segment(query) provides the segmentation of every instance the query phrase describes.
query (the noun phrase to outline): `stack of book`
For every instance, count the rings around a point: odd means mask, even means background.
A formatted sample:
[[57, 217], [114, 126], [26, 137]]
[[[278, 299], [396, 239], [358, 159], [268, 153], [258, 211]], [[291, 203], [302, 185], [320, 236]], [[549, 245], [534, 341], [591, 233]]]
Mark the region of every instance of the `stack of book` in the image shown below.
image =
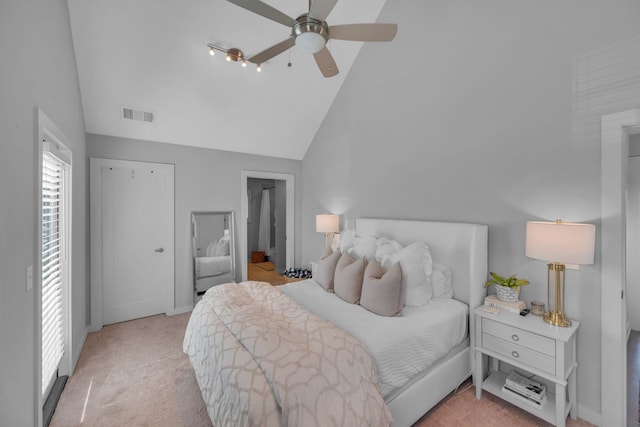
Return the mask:
[[526, 302], [524, 301], [509, 302], [500, 300], [496, 295], [490, 295], [486, 297], [485, 296], [484, 305], [494, 307], [506, 311], [515, 313], [519, 313], [526, 308]]
[[539, 408], [543, 407], [547, 400], [546, 389], [545, 385], [524, 377], [513, 371], [512, 371], [507, 378], [502, 390], [505, 393], [513, 397], [534, 407]]

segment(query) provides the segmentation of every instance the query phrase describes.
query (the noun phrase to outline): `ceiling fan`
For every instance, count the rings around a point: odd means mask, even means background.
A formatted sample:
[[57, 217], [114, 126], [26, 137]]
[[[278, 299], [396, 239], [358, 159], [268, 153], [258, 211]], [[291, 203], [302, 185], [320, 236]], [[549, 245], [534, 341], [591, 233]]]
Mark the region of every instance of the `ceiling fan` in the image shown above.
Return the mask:
[[331, 77], [338, 74], [338, 68], [331, 54], [326, 46], [327, 41], [331, 39], [354, 41], [375, 41], [380, 42], [393, 40], [397, 32], [397, 24], [373, 23], [339, 25], [329, 26], [325, 20], [339, 0], [309, 0], [309, 11], [294, 19], [260, 0], [227, 0], [238, 6], [291, 28], [291, 33], [288, 38], [272, 46], [248, 59], [252, 63], [259, 65], [295, 46], [303, 52], [312, 53], [318, 66], [324, 77]]

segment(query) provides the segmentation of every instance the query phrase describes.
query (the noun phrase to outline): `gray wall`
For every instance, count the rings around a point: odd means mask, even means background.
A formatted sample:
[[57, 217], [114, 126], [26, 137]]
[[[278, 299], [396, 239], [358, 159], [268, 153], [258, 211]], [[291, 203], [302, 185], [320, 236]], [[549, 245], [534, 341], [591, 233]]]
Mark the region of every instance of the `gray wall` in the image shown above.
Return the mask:
[[[215, 150], [92, 134], [87, 134], [87, 156], [94, 157], [175, 164], [175, 308], [180, 311], [193, 305], [193, 268], [191, 255], [190, 216], [191, 211], [234, 211], [236, 218], [236, 242], [240, 223], [240, 209], [241, 197], [245, 197], [246, 189], [241, 188], [241, 170], [249, 170], [293, 174], [296, 178], [296, 216], [300, 211], [300, 161]], [[296, 248], [300, 248], [299, 220], [296, 219]], [[237, 258], [237, 277], [240, 277], [240, 258]], [[238, 241], [236, 248], [236, 256], [240, 257]]]
[[85, 135], [67, 5], [65, 0], [22, 0], [0, 2], [0, 52], [2, 59], [0, 70], [0, 242], [0, 385], [0, 426], [32, 426], [36, 424], [36, 402], [41, 387], [35, 384], [36, 371], [34, 349], [40, 345], [35, 338], [35, 282], [33, 290], [25, 291], [26, 266], [32, 265], [36, 270], [38, 249], [36, 244], [37, 182], [38, 172], [35, 167], [38, 153], [37, 114], [36, 107], [41, 108], [66, 136], [73, 156], [72, 173], [73, 222], [72, 239], [73, 250], [72, 281], [72, 315], [73, 353], [77, 358], [87, 331], [86, 304], [87, 299], [86, 248], [86, 186]]
[[629, 156], [631, 157], [635, 157], [640, 156], [640, 134], [635, 134], [630, 136], [629, 141], [630, 146], [629, 147]]
[[[345, 218], [376, 217], [461, 221], [489, 224], [489, 270], [507, 274], [518, 273], [533, 282], [522, 290], [524, 300], [547, 299], [546, 264], [524, 257], [525, 224], [529, 220], [565, 220], [600, 224], [600, 160], [599, 115], [638, 108], [640, 69], [631, 67], [624, 73], [609, 68], [626, 62], [608, 60], [627, 49], [632, 60], [639, 57], [640, 38], [623, 42], [640, 34], [640, 2], [624, 0], [551, 1], [507, 0], [471, 1], [467, 0], [405, 1], [387, 3], [378, 21], [399, 23], [398, 37], [391, 44], [366, 43], [303, 160], [302, 263], [317, 259], [323, 237], [314, 231], [314, 215], [329, 211]], [[566, 273], [566, 311], [570, 317], [580, 320], [578, 378], [580, 417], [598, 419], [600, 412], [600, 310], [600, 255], [597, 241], [596, 264]], [[609, 90], [607, 104], [592, 89], [608, 79], [588, 74], [590, 63], [611, 74]]]

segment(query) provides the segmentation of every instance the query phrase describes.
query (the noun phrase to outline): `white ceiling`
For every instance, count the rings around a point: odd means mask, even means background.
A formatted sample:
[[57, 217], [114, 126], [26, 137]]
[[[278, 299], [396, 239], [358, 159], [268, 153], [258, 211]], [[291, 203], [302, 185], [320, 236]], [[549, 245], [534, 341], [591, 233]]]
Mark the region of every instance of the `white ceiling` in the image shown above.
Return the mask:
[[[358, 53], [362, 42], [330, 41], [329, 46], [341, 73], [334, 77], [324, 79], [311, 55], [301, 53], [294, 48], [265, 63], [260, 74], [251, 63], [245, 69], [238, 63], [225, 61], [223, 53], [210, 57], [207, 44], [212, 43], [225, 48], [240, 48], [248, 58], [288, 37], [290, 29], [223, 0], [68, 0], [86, 129], [92, 133], [296, 159], [302, 159], [306, 151]], [[375, 22], [386, 0], [340, 0], [327, 19], [328, 25]], [[266, 0], [269, 4], [294, 18], [308, 10], [307, 0]], [[153, 124], [121, 119], [121, 106], [154, 111], [157, 120]]]

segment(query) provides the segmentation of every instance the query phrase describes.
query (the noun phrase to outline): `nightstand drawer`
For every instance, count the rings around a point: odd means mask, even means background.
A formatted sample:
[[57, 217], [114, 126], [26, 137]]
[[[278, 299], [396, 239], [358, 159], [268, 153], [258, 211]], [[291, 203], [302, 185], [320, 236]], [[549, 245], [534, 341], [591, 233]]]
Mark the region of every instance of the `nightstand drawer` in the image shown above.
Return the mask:
[[482, 346], [487, 349], [511, 359], [531, 366], [549, 373], [555, 376], [555, 358], [538, 352], [531, 349], [497, 337], [483, 332], [482, 337]]
[[492, 335], [507, 342], [511, 342], [525, 348], [531, 349], [538, 353], [542, 353], [554, 358], [556, 354], [555, 347], [555, 340], [533, 333], [522, 330], [517, 328], [484, 318], [482, 332], [488, 334]]

